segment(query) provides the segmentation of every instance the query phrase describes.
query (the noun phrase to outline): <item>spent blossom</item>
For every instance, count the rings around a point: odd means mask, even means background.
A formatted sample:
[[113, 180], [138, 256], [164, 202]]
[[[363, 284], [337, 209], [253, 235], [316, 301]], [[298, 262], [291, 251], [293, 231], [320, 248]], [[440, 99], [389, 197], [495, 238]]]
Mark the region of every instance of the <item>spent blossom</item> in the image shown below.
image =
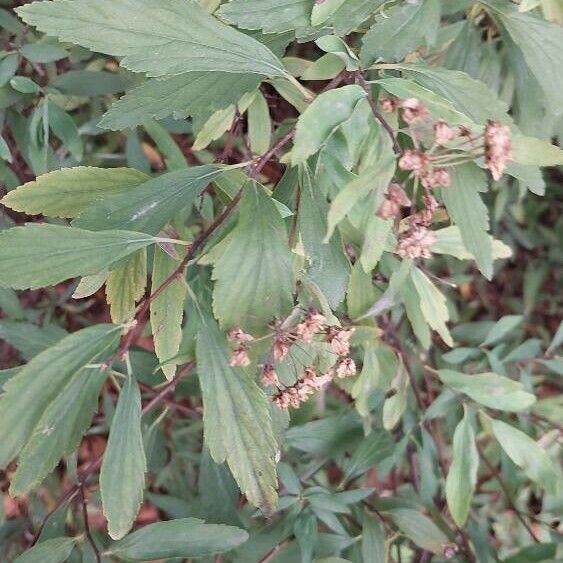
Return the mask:
[[239, 346], [233, 350], [231, 357], [228, 364], [232, 367], [247, 367], [251, 364], [247, 348], [243, 346]]
[[427, 258], [431, 257], [430, 247], [436, 242], [437, 238], [434, 232], [424, 226], [413, 224], [408, 230], [399, 237], [396, 251], [401, 257], [413, 259], [422, 258]]
[[275, 370], [272, 364], [265, 364], [262, 371], [261, 381], [262, 385], [267, 386], [279, 386], [280, 384], [279, 379]]
[[430, 114], [426, 106], [421, 101], [416, 98], [401, 99], [400, 106], [402, 110], [402, 116], [405, 122], [410, 125], [428, 119]]
[[456, 136], [456, 132], [446, 121], [442, 120], [438, 120], [434, 125], [435, 142], [440, 145], [445, 145], [450, 141]]
[[330, 345], [332, 352], [341, 357], [349, 355], [350, 347], [350, 339], [354, 331], [354, 328], [346, 329], [342, 329], [339, 327], [334, 326], [329, 328], [326, 336], [326, 340]]
[[297, 338], [307, 343], [312, 342], [314, 335], [321, 331], [324, 327], [326, 322], [326, 318], [315, 310], [310, 310], [303, 321], [297, 325], [294, 332]]
[[249, 342], [254, 340], [253, 336], [245, 332], [239, 327], [233, 327], [229, 332], [227, 336], [229, 340], [234, 342], [241, 343]]
[[484, 137], [485, 159], [485, 163], [491, 172], [494, 179], [499, 180], [503, 174], [507, 164], [512, 158], [512, 145], [510, 128], [508, 126], [496, 121], [489, 120], [485, 129]]

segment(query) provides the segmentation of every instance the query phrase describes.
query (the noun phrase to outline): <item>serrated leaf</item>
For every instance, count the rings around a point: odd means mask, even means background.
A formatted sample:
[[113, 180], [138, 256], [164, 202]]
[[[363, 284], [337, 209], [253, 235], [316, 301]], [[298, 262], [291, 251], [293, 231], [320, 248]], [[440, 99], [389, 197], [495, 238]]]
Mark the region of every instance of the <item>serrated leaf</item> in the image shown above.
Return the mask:
[[428, 90], [444, 98], [452, 104], [456, 110], [465, 115], [478, 124], [484, 124], [488, 119], [496, 120], [506, 123], [511, 123], [511, 118], [507, 115], [508, 108], [507, 104], [498, 98], [495, 93], [482, 82], [474, 79], [464, 72], [450, 70], [435, 66], [427, 66], [419, 64], [401, 64], [401, 69], [405, 70], [415, 81]]
[[517, 7], [507, 1], [497, 1], [485, 0], [481, 2], [491, 11], [493, 16], [500, 24], [502, 29], [516, 45], [521, 52], [529, 69], [540, 85], [547, 101], [553, 110], [559, 112], [563, 104], [563, 61], [561, 55], [561, 46], [563, 42], [563, 28], [559, 25], [549, 22], [542, 18], [532, 14], [519, 12]]
[[197, 3], [185, 0], [162, 0], [157, 4], [149, 0], [98, 0], [95, 5], [88, 0], [55, 0], [51, 2], [34, 2], [17, 9], [18, 15], [27, 23], [50, 35], [58, 37], [63, 41], [77, 43], [92, 50], [123, 58], [120, 64], [135, 72], [143, 72], [151, 76], [173, 75], [193, 71], [220, 71], [240, 73], [248, 72], [269, 76], [281, 76], [285, 74], [282, 64], [270, 50], [258, 41], [221, 23], [202, 9]]
[[312, 155], [321, 149], [335, 130], [343, 123], [350, 118], [358, 102], [365, 98], [366, 92], [358, 85], [349, 85], [322, 93], [314, 100], [299, 118], [296, 128], [293, 148], [291, 153], [292, 165], [302, 164]]
[[213, 297], [213, 306], [215, 314], [224, 329], [239, 326], [251, 332], [264, 330], [265, 326], [275, 318], [282, 318], [289, 310], [293, 304], [293, 281], [292, 258], [287, 242], [287, 232], [283, 221], [273, 201], [259, 184], [251, 183], [245, 187], [241, 202], [239, 220], [224, 251], [215, 263], [212, 277], [216, 280]]
[[[180, 277], [171, 282], [150, 304], [150, 319], [155, 350], [157, 357], [161, 363], [161, 369], [169, 381], [175, 376], [176, 364], [172, 359], [178, 354], [182, 337], [182, 323], [184, 312], [184, 303], [187, 291], [186, 281]], [[152, 293], [178, 268], [178, 261], [173, 259], [157, 245], [154, 255], [152, 278]]]
[[[432, 245], [431, 249], [433, 253], [446, 254], [453, 256], [461, 260], [468, 259], [474, 259], [474, 257], [465, 247], [463, 243], [460, 230], [456, 225], [434, 230], [437, 238], [436, 242]], [[492, 259], [502, 259], [512, 257], [512, 251], [510, 247], [500, 240], [490, 237], [491, 241]]]
[[431, 519], [414, 509], [401, 508], [392, 510], [391, 515], [395, 523], [405, 535], [420, 547], [436, 554], [442, 554], [444, 545], [448, 543], [448, 538], [434, 523]]
[[229, 366], [229, 348], [215, 321], [210, 316], [201, 316], [196, 348], [198, 371], [204, 406], [204, 431], [205, 441], [215, 462], [220, 463], [226, 461], [241, 490], [252, 504], [259, 507], [266, 515], [274, 511], [277, 501], [276, 488], [275, 457], [278, 448], [273, 434], [268, 401], [264, 393], [244, 370]]
[[525, 136], [517, 132], [513, 132], [512, 143], [512, 150], [514, 162], [524, 165], [549, 166], [556, 166], [563, 165], [563, 150], [547, 141], [531, 137]]
[[78, 446], [83, 435], [89, 427], [93, 415], [98, 405], [98, 396], [108, 374], [107, 370], [95, 368], [82, 370], [73, 375], [66, 385], [51, 402], [41, 417], [20, 455], [17, 469], [11, 480], [10, 491], [13, 496], [23, 495], [39, 485], [53, 469], [62, 457], [71, 454]]
[[459, 228], [464, 245], [474, 257], [480, 270], [487, 279], [491, 279], [493, 272], [493, 262], [491, 238], [488, 233], [489, 227], [488, 211], [479, 193], [486, 190], [487, 182], [485, 173], [474, 163], [467, 163], [454, 167], [451, 171], [451, 186], [441, 190], [441, 195], [451, 219]]
[[62, 538], [55, 538], [41, 542], [26, 551], [15, 559], [13, 563], [64, 563], [70, 556], [76, 544], [76, 538], [66, 537]]
[[156, 235], [174, 216], [184, 208], [191, 206], [194, 200], [204, 187], [225, 170], [217, 165], [203, 165], [167, 173], [146, 182], [132, 191], [111, 197], [90, 206], [73, 222], [73, 226], [91, 230], [122, 229], [129, 229]]
[[362, 38], [361, 60], [365, 68], [375, 61], [380, 59], [387, 62], [395, 62], [400, 61], [409, 53], [415, 50], [421, 45], [430, 46], [434, 43], [436, 32], [440, 18], [440, 6], [437, 0], [420, 0], [395, 6], [386, 11], [384, 15], [376, 17], [376, 22]]
[[128, 168], [112, 168], [106, 169], [91, 167], [75, 167], [50, 172], [9, 192], [0, 202], [11, 209], [29, 214], [40, 214], [56, 217], [64, 217], [71, 218], [76, 216], [87, 207], [107, 197], [123, 193], [131, 193], [132, 189], [147, 181], [151, 178], [144, 173]]
[[490, 408], [512, 412], [516, 412], [529, 408], [536, 400], [534, 395], [524, 390], [523, 385], [504, 376], [491, 372], [469, 375], [449, 370], [439, 370], [440, 379], [447, 385], [455, 391], [463, 393], [472, 399]]
[[471, 424], [470, 414], [466, 407], [463, 419], [458, 424], [454, 433], [453, 444], [452, 462], [447, 475], [445, 490], [448, 507], [454, 521], [460, 527], [464, 525], [469, 514], [470, 506], [477, 480], [477, 474], [479, 462], [479, 457], [475, 442], [475, 434]]
[[108, 533], [114, 539], [121, 539], [128, 533], [134, 522], [142, 501], [145, 482], [146, 461], [141, 428], [141, 397], [137, 381], [130, 375], [122, 387], [112, 423], [100, 473], [100, 485], [104, 515], [108, 521]]
[[346, 0], [322, 0], [324, 1], [314, 3], [311, 14], [311, 23], [313, 26], [317, 26], [326, 22], [342, 5]]
[[126, 263], [118, 268], [110, 272], [107, 277], [106, 286], [106, 291], [107, 301], [110, 306], [110, 312], [111, 318], [114, 323], [119, 324], [129, 320], [134, 316], [136, 302], [144, 295], [147, 278], [147, 265], [146, 248], [137, 251], [127, 258]]
[[344, 299], [348, 284], [350, 272], [350, 265], [343, 250], [340, 234], [335, 231], [328, 244], [323, 243], [328, 227], [327, 218], [328, 204], [319, 189], [314, 185], [310, 170], [306, 168], [300, 174], [300, 204], [298, 218], [298, 226], [309, 265], [307, 272], [308, 277], [317, 285], [326, 298], [331, 308], [336, 308]]
[[551, 494], [556, 495], [560, 486], [561, 477], [560, 473], [547, 453], [539, 444], [522, 431], [500, 420], [492, 420], [491, 424], [494, 435], [505, 452], [514, 463], [523, 470], [526, 475], [539, 486]]
[[453, 341], [446, 324], [449, 319], [449, 313], [446, 304], [446, 298], [420, 269], [416, 268], [411, 268], [410, 275], [413, 283], [420, 300], [420, 307], [425, 319], [432, 329], [438, 332], [444, 342], [449, 346], [453, 346]]
[[309, 0], [232, 0], [225, 3], [218, 9], [217, 14], [228, 22], [234, 24], [243, 29], [261, 30], [265, 33], [279, 33], [308, 27], [310, 23], [310, 17], [313, 1]]
[[124, 231], [116, 231], [92, 232], [76, 228], [47, 224], [29, 224], [0, 232], [0, 262], [2, 266], [0, 273], [0, 284], [19, 289], [36, 288], [56, 284], [70, 278], [98, 273], [135, 251], [145, 247], [154, 242], [153, 237], [140, 233]]
[[51, 402], [59, 395], [72, 376], [105, 353], [109, 356], [113, 347], [117, 345], [119, 338], [119, 329], [113, 325], [100, 324], [82, 330], [65, 337], [56, 344], [37, 355], [4, 385], [4, 392], [0, 397], [0, 410], [2, 414], [0, 421], [0, 432], [3, 438], [0, 444], [0, 467], [5, 467], [18, 453], [28, 439]]
[[334, 13], [330, 19], [330, 24], [333, 26], [335, 34], [342, 37], [354, 30], [380, 8], [387, 0], [345, 0], [338, 10]]
[[103, 271], [96, 274], [90, 275], [82, 277], [78, 285], [72, 295], [72, 299], [79, 299], [92, 296], [94, 294], [105, 284], [109, 272]]
[[207, 524], [202, 520], [194, 518], [183, 518], [169, 521], [150, 524], [134, 532], [110, 547], [110, 553], [121, 559], [137, 561], [178, 558], [194, 558], [208, 556], [230, 550], [245, 542], [248, 538], [248, 533], [242, 529], [227, 525]]
[[193, 116], [202, 121], [208, 119], [214, 112], [235, 104], [246, 93], [254, 91], [261, 81], [261, 77], [254, 74], [237, 74], [226, 72], [192, 72], [179, 75], [149, 80], [140, 86], [126, 93], [121, 99], [114, 103], [99, 123], [100, 127], [117, 130], [140, 125], [149, 118], [161, 119], [170, 115], [177, 119]]
[[500, 341], [518, 326], [520, 325], [524, 317], [521, 315], [506, 315], [498, 320], [486, 335], [486, 337], [481, 346], [490, 346]]

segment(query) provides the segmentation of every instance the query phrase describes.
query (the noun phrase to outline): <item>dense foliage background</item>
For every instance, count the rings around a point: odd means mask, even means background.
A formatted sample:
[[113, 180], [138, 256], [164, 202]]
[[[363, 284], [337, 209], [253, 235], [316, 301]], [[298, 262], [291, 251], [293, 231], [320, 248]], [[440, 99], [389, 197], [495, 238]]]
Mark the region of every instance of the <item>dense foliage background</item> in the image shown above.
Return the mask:
[[190, 559], [244, 563], [453, 561], [522, 563], [563, 560], [561, 478], [563, 300], [561, 282], [563, 228], [559, 138], [563, 133], [563, 3], [559, 0], [230, 0], [63, 0], [27, 2], [0, 0], [0, 190], [0, 485], [0, 562], [40, 563]]

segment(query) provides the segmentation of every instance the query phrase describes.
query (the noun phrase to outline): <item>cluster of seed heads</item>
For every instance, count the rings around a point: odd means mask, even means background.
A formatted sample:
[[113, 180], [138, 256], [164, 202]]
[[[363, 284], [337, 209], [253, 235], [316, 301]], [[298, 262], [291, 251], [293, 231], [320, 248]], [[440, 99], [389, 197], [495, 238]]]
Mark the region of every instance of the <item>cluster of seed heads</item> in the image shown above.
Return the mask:
[[[427, 107], [419, 100], [415, 98], [402, 99], [391, 97], [380, 100], [380, 107], [385, 113], [398, 111], [402, 119], [407, 125], [413, 140], [414, 147], [403, 151], [398, 162], [399, 169], [408, 173], [407, 181], [413, 179], [415, 187], [420, 184], [424, 191], [422, 198], [423, 207], [418, 210], [409, 197], [403, 185], [397, 182], [391, 182], [376, 214], [383, 219], [403, 220], [403, 208], [409, 208], [409, 212], [402, 223], [407, 228], [399, 233], [396, 253], [402, 257], [414, 259], [431, 257], [431, 246], [436, 242], [436, 236], [430, 228], [434, 214], [439, 205], [431, 190], [437, 188], [449, 188], [451, 184], [450, 169], [457, 165], [484, 157], [485, 166], [490, 170], [495, 181], [500, 179], [512, 157], [511, 134], [509, 127], [497, 121], [488, 121], [482, 135], [475, 136], [467, 126], [452, 126], [443, 120], [433, 121]], [[428, 149], [423, 149], [417, 132], [416, 126], [428, 129], [432, 126], [432, 140]]]

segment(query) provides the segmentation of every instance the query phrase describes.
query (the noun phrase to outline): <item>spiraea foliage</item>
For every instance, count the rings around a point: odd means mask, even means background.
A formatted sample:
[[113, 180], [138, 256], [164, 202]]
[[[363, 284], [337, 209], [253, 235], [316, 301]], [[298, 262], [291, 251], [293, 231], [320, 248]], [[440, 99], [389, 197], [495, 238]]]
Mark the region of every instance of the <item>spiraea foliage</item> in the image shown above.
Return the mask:
[[0, 488], [0, 561], [34, 563], [193, 560], [245, 563], [524, 562], [561, 560], [561, 386], [563, 337], [561, 283], [563, 225], [561, 211], [563, 108], [563, 4], [558, 0], [4, 0], [0, 1], [0, 205]]

